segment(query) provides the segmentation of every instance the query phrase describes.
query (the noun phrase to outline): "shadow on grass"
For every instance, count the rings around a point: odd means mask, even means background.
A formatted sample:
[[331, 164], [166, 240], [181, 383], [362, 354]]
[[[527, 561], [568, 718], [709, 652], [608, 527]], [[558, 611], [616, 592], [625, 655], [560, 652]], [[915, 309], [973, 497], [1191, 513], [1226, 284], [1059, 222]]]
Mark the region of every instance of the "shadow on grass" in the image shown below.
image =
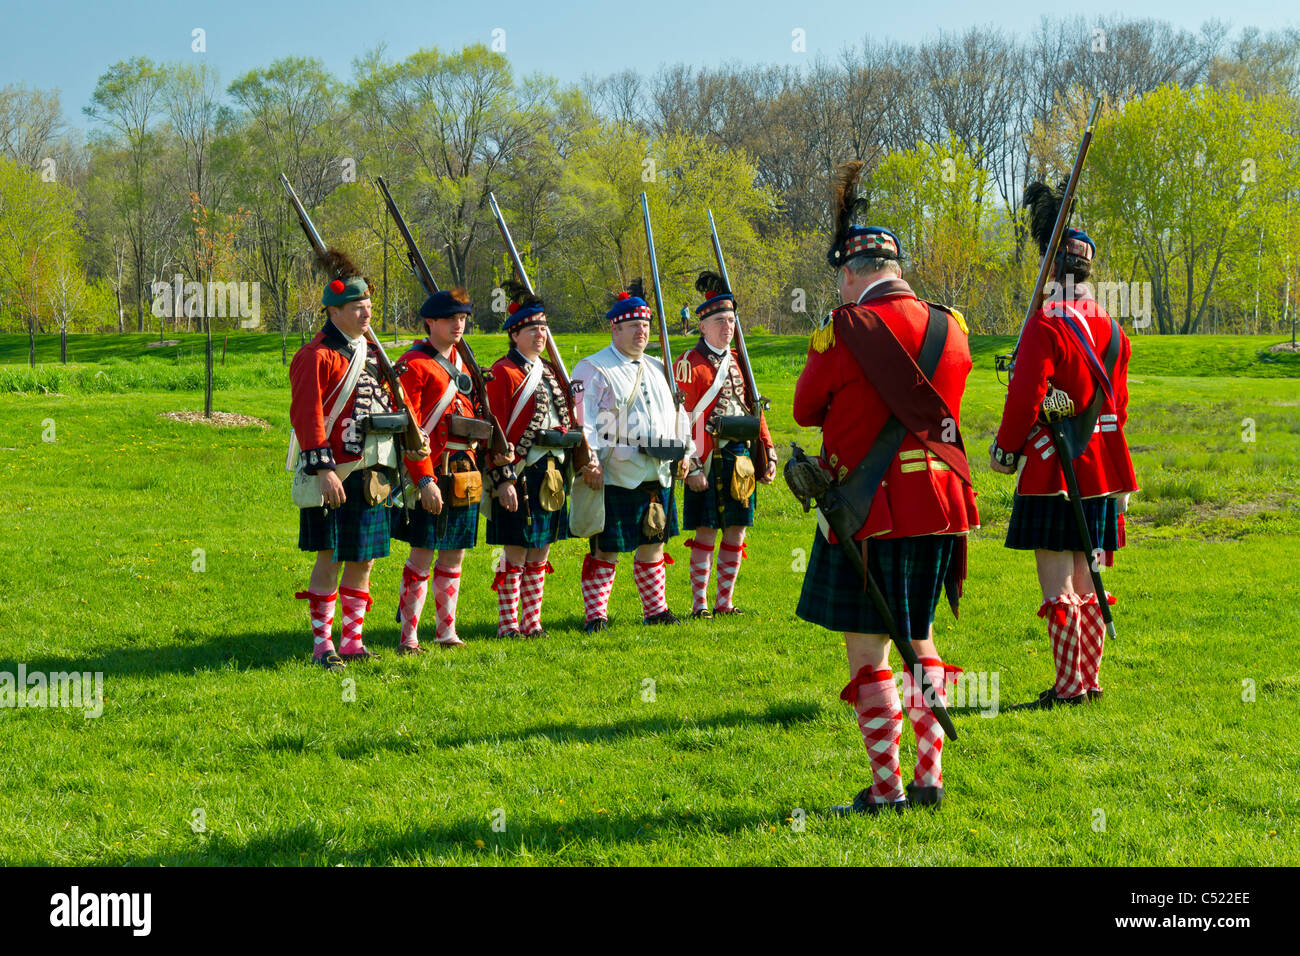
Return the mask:
[[[563, 863], [566, 853], [572, 853], [574, 862], [594, 862], [592, 856], [603, 856], [610, 844], [639, 844], [651, 849], [647, 864], [654, 864], [653, 848], [663, 840], [735, 835], [781, 823], [789, 808], [768, 811], [726, 809], [696, 817], [672, 811], [629, 813], [614, 808], [608, 813], [591, 812], [544, 819], [521, 819], [518, 813], [505, 818], [506, 830], [494, 833], [489, 814], [384, 829], [363, 824], [356, 833], [332, 830], [327, 824], [308, 822], [241, 839], [212, 831], [196, 848], [138, 857], [119, 856], [100, 865], [169, 866], [226, 865], [341, 865], [382, 866], [424, 860], [440, 855], [459, 854], [464, 861], [487, 864], [528, 859], [520, 852], [553, 857], [546, 862]], [[365, 845], [348, 848], [354, 840]]]
[[125, 646], [92, 656], [73, 657], [35, 656], [20, 660], [12, 657], [0, 658], [0, 671], [13, 672], [21, 662], [28, 673], [86, 671], [119, 676], [142, 676], [191, 673], [199, 671], [230, 669], [241, 671], [271, 669], [296, 659], [306, 661], [310, 654], [310, 636], [303, 627], [276, 631], [262, 631], [201, 639], [186, 633], [177, 634], [174, 643], [161, 646]]
[[[543, 738], [554, 744], [579, 743], [613, 743], [632, 737], [675, 733], [686, 730], [705, 730], [758, 725], [777, 725], [784, 729], [817, 719], [822, 713], [821, 704], [798, 701], [773, 703], [760, 712], [733, 711], [697, 720], [660, 717], [639, 718], [605, 723], [551, 722], [508, 731], [484, 731], [422, 736], [418, 734], [387, 733], [381, 736], [368, 735], [359, 739], [321, 742], [320, 748], [329, 747], [342, 759], [360, 759], [379, 753], [411, 754], [426, 749], [448, 749], [522, 741]], [[290, 741], [266, 741], [267, 749], [290, 750], [316, 749], [295, 737]]]

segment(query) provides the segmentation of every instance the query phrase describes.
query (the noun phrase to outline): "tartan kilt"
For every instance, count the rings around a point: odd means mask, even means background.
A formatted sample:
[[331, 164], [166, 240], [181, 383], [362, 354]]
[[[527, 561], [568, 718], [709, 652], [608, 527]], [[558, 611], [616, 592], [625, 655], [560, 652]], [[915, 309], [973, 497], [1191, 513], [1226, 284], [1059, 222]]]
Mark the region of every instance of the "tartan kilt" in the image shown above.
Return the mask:
[[[1006, 547], [1019, 550], [1035, 550], [1087, 552], [1086, 544], [1081, 540], [1072, 504], [1065, 495], [1015, 495], [1005, 543]], [[1094, 547], [1113, 552], [1121, 546], [1118, 527], [1118, 503], [1116, 497], [1084, 498], [1083, 507]]]
[[[605, 484], [604, 491], [606, 520], [604, 529], [594, 537], [597, 550], [609, 553], [619, 553], [633, 551], [642, 544], [664, 543], [679, 533], [675, 497], [656, 481], [650, 481], [631, 489]], [[662, 504], [665, 498], [666, 523], [665, 534], [652, 540], [642, 533], [642, 522], [656, 493]]]
[[[539, 502], [540, 487], [546, 472], [546, 462], [554, 456], [546, 455], [522, 471], [527, 493], [530, 517], [526, 518], [522, 506], [512, 513], [503, 507], [493, 495], [486, 523], [486, 542], [491, 545], [500, 545], [539, 548], [569, 537], [567, 500], [561, 508], [552, 512], [544, 511]], [[516, 481], [517, 493], [521, 483]]]
[[[688, 531], [703, 527], [717, 529], [736, 526], [753, 527], [756, 507], [756, 489], [745, 502], [736, 501], [729, 492], [736, 457], [751, 457], [745, 442], [732, 442], [719, 452], [715, 452], [708, 477], [709, 486], [700, 493], [684, 486], [683, 505], [683, 527]], [[723, 502], [721, 518], [719, 518], [719, 494]]]
[[[868, 567], [879, 586], [904, 640], [926, 640], [954, 553], [955, 535], [930, 535], [892, 539], [872, 538], [868, 544]], [[855, 569], [838, 544], [831, 544], [818, 530], [806, 570], [796, 614], [799, 618], [835, 631], [880, 634], [888, 631]]]
[[323, 507], [300, 509], [299, 549], [310, 552], [333, 550], [335, 561], [365, 561], [388, 556], [390, 552], [390, 535], [391, 511], [399, 510], [365, 503], [363, 486], [364, 470], [358, 468], [342, 481], [346, 501], [337, 509], [327, 509]]
[[474, 547], [476, 543], [479, 512], [479, 503], [460, 506], [443, 505], [447, 518], [446, 532], [440, 536], [436, 531], [440, 516], [431, 514], [418, 505], [413, 509], [394, 509], [391, 533], [393, 537], [408, 543], [413, 547], [425, 548], [438, 551], [468, 549]]

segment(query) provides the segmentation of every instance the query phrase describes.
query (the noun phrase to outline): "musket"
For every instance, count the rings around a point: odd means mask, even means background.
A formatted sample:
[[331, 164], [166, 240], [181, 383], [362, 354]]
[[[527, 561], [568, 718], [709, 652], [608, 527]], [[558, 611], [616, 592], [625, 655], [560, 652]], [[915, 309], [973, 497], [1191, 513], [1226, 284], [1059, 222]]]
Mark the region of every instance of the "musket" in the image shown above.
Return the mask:
[[[492, 430], [491, 455], [504, 457], [509, 455], [509, 443], [487, 400], [485, 377], [468, 342], [462, 337], [456, 347], [472, 381], [477, 415], [490, 422]], [[413, 270], [428, 295], [433, 295], [440, 290], [407, 225], [396, 205], [382, 177], [377, 177], [377, 184], [383, 196], [388, 211], [397, 226], [407, 248], [407, 256]]]
[[826, 477], [820, 466], [809, 460], [801, 447], [792, 441], [792, 454], [785, 466], [785, 476], [791, 490], [807, 512], [812, 501], [837, 538], [842, 551], [863, 581], [870, 598], [901, 658], [921, 689], [922, 701], [932, 713], [950, 740], [956, 740], [958, 735], [949, 713], [931, 684], [910, 641], [901, 639], [896, 621], [884, 596], [864, 560], [862, 552], [854, 536], [856, 530], [837, 490]]
[[[583, 388], [582, 382], [574, 384], [569, 377], [553, 334], [548, 328], [546, 339], [547, 356], [566, 396], [571, 422], [576, 423], [578, 419], [576, 405]], [[516, 275], [531, 296], [536, 294], [516, 246], [493, 193], [489, 191], [489, 203], [500, 233], [509, 253]], [[585, 467], [590, 458], [590, 448], [584, 436], [582, 442], [573, 449], [574, 468], [579, 471]]]
[[[759, 393], [748, 355], [741, 323], [737, 314], [735, 326], [738, 362], [746, 390], [753, 401], [756, 412], [760, 415], [770, 406], [770, 401]], [[711, 240], [720, 275], [728, 291], [734, 293], [730, 281], [711, 209], [707, 213], [711, 234]], [[766, 476], [769, 465], [767, 448], [760, 439], [755, 444], [756, 470], [760, 476]]]
[[998, 372], [1013, 372], [1015, 359], [1026, 325], [1041, 309], [1048, 277], [1056, 263], [1058, 250], [1072, 211], [1073, 201], [1092, 138], [1102, 101], [1099, 96], [1095, 101], [1085, 130], [1079, 146], [1053, 228], [1053, 232], [1042, 261], [1033, 293], [1012, 354], [995, 356], [995, 366]]
[[[669, 390], [674, 402], [676, 419], [680, 420], [684, 398], [678, 387], [674, 376], [673, 363], [667, 326], [664, 311], [664, 300], [662, 296], [647, 195], [643, 190], [641, 200], [648, 255], [650, 261], [653, 286], [656, 300], [659, 336], [663, 360], [663, 366]], [[677, 475], [678, 467], [675, 461], [670, 471], [669, 499], [671, 500]]]
[[[415, 459], [425, 458], [429, 454], [427, 440], [419, 426], [419, 422], [412, 405], [401, 385], [399, 376], [373, 329], [367, 326], [366, 334], [368, 345], [375, 355], [381, 372], [396, 401], [401, 403], [408, 418], [405, 441], [405, 450]], [[310, 218], [285, 174], [281, 173], [280, 179], [303, 230], [314, 252], [322, 257], [327, 251], [327, 247]]]

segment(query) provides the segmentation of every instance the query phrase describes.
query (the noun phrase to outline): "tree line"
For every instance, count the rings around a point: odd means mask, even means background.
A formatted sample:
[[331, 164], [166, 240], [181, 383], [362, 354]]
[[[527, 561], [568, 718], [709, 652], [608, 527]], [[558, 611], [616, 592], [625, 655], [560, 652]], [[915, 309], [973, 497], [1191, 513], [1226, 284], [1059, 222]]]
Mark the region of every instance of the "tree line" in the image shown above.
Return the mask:
[[487, 206], [493, 191], [557, 328], [597, 328], [612, 293], [648, 273], [638, 194], [649, 193], [668, 316], [695, 302], [694, 275], [712, 263], [705, 210], [713, 209], [746, 325], [784, 332], [805, 330], [837, 302], [824, 256], [829, 228], [828, 175], [842, 159], [863, 159], [872, 219], [899, 233], [917, 292], [963, 310], [976, 332], [1009, 332], [1019, 325], [1036, 266], [1018, 201], [1029, 180], [1063, 178], [1094, 97], [1105, 103], [1075, 214], [1100, 248], [1096, 271], [1118, 316], [1150, 332], [1275, 331], [1292, 322], [1300, 258], [1297, 239], [1300, 114], [1300, 32], [1238, 32], [1213, 22], [1192, 33], [1158, 20], [1047, 18], [1028, 36], [979, 27], [910, 45], [868, 40], [804, 68], [673, 65], [649, 75], [631, 70], [566, 86], [546, 75], [517, 76], [506, 57], [481, 45], [390, 60], [382, 46], [357, 59], [344, 80], [313, 58], [286, 57], [225, 82], [201, 59], [167, 64], [140, 57], [113, 64], [100, 76], [85, 115], [87, 134], [72, 126], [54, 92], [11, 86], [0, 91], [0, 329], [166, 332], [241, 326], [279, 331], [286, 346], [317, 322], [319, 289], [277, 176], [289, 176], [328, 242], [344, 246], [369, 270], [383, 330], [411, 327], [422, 296], [373, 182], [385, 177], [440, 282], [470, 288], [479, 327], [498, 327], [506, 306], [500, 288], [510, 269]]

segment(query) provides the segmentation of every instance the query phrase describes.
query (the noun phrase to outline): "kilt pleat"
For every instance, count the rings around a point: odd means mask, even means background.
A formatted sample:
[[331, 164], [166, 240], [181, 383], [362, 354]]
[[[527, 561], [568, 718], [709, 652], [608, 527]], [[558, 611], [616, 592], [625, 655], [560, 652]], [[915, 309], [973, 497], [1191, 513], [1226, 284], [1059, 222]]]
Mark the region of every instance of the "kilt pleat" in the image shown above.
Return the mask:
[[311, 552], [333, 550], [335, 561], [366, 561], [388, 556], [390, 548], [391, 509], [380, 505], [366, 505], [364, 498], [364, 470], [356, 470], [343, 479], [345, 501], [338, 509], [306, 508], [300, 510], [299, 549]]
[[[903, 638], [907, 640], [927, 639], [957, 540], [949, 534], [905, 538], [873, 539], [868, 544], [868, 566], [882, 592]], [[876, 609], [856, 569], [837, 544], [831, 545], [819, 530], [815, 537], [796, 611], [799, 618], [835, 631], [863, 633], [887, 633], [886, 625]]]
[[440, 551], [474, 548], [476, 542], [479, 513], [479, 503], [460, 506], [444, 506], [447, 516], [446, 530], [442, 535], [438, 535], [439, 516], [431, 514], [420, 507], [406, 510], [404, 515], [396, 513], [400, 510], [395, 508], [391, 533], [393, 537], [406, 542], [412, 546]]
[[[736, 501], [729, 491], [737, 457], [751, 457], [744, 442], [732, 442], [715, 454], [707, 488], [699, 493], [684, 486], [683, 503], [683, 527], [688, 531], [703, 527], [717, 529], [736, 526], [753, 527], [756, 508], [757, 492], [752, 493], [746, 502]], [[722, 501], [721, 517], [719, 515], [719, 495]]]
[[[669, 495], [668, 489], [653, 481], [644, 483], [636, 488], [626, 488], [605, 484], [605, 529], [595, 536], [597, 550], [609, 553], [631, 552], [643, 544], [663, 543], [678, 534], [678, 521], [674, 495]], [[657, 499], [666, 507], [666, 529], [662, 536], [652, 539], [643, 534], [642, 523], [652, 501]]]
[[[1080, 537], [1073, 507], [1064, 495], [1015, 495], [1005, 546], [1016, 550], [1086, 551], [1087, 547]], [[1114, 497], [1084, 499], [1083, 506], [1094, 548], [1115, 552], [1120, 546], [1118, 528], [1118, 503]]]
[[488, 511], [486, 526], [486, 540], [487, 544], [539, 548], [569, 537], [567, 500], [560, 509], [550, 512], [544, 510], [539, 503], [540, 488], [546, 472], [546, 461], [552, 456], [545, 456], [522, 471], [527, 492], [530, 515], [526, 517], [522, 506], [513, 512], [506, 510], [494, 496]]

